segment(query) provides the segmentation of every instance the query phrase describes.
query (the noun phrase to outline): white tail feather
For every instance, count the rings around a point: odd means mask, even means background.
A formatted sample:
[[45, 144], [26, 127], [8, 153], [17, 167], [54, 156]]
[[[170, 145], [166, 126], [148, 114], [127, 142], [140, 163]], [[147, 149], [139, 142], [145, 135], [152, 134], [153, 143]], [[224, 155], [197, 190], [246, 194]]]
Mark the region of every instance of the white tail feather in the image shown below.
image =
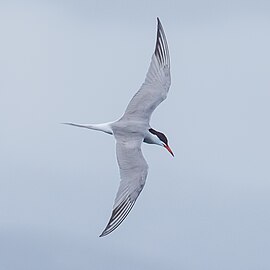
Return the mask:
[[63, 123], [61, 124], [69, 125], [77, 127], [85, 128], [95, 130], [104, 132], [108, 134], [112, 135], [113, 133], [111, 126], [111, 122], [107, 123], [97, 124], [85, 124], [69, 123]]

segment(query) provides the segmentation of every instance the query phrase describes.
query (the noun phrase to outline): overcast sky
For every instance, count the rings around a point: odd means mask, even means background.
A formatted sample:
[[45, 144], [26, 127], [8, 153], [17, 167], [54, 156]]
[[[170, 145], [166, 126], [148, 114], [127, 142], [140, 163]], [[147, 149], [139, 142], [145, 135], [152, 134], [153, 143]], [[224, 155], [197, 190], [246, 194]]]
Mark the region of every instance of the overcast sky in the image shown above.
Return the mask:
[[[236, 270], [270, 270], [269, 252], [270, 248], [270, 166], [270, 123], [270, 2], [261, 0], [253, 1], [163, 1], [74, 1], [2, 1], [0, 5], [0, 167], [0, 270], [11, 270], [135, 269]], [[160, 147], [144, 145], [143, 151], [150, 167], [146, 185], [135, 206], [123, 224], [108, 237], [98, 238], [108, 221], [119, 182], [119, 174], [115, 156], [115, 144], [112, 137], [101, 133], [60, 125], [61, 122], [99, 123], [114, 120], [121, 116], [129, 100], [143, 82], [154, 49], [157, 15], [161, 19], [170, 46], [172, 83], [167, 100], [160, 105], [152, 116], [152, 127], [165, 133], [175, 154], [175, 159]]]

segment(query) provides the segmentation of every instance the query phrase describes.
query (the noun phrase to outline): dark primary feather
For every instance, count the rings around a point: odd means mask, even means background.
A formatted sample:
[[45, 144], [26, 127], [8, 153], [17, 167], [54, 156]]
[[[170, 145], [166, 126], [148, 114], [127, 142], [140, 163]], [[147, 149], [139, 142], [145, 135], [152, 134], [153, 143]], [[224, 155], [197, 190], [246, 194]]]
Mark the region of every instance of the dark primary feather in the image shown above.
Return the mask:
[[100, 237], [104, 236], [110, 233], [118, 227], [123, 221], [129, 213], [135, 203], [135, 201], [130, 201], [130, 199], [128, 198], [124, 201], [118, 206], [113, 210], [111, 217], [106, 227], [102, 233], [101, 233]]
[[170, 61], [168, 45], [167, 43], [165, 34], [161, 23], [158, 17], [157, 19], [158, 23], [158, 27], [156, 43], [155, 52], [154, 52], [159, 61], [160, 65], [163, 66], [167, 65], [169, 68], [170, 64]]

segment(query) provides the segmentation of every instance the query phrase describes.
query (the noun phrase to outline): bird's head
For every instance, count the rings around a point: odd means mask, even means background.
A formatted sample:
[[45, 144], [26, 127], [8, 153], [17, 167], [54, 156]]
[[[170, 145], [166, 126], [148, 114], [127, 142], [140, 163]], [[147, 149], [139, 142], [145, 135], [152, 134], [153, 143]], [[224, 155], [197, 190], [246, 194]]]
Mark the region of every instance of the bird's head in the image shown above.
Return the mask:
[[171, 149], [168, 144], [168, 140], [166, 136], [161, 132], [155, 130], [151, 128], [150, 127], [149, 131], [153, 136], [154, 134], [154, 138], [155, 138], [153, 142], [151, 143], [157, 144], [166, 148], [173, 157], [174, 155]]

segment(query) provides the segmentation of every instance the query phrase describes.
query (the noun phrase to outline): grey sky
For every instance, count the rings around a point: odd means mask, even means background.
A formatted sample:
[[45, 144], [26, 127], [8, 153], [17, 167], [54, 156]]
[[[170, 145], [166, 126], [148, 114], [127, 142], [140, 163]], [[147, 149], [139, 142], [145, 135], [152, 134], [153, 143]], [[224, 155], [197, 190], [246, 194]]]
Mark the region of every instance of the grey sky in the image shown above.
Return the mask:
[[[0, 270], [130, 269], [245, 270], [269, 269], [270, 229], [269, 207], [270, 203], [270, 142], [269, 116], [270, 112], [270, 1], [264, 1], [145, 1], [2, 1], [0, 5], [0, 119], [1, 123], [0, 148]], [[101, 239], [97, 237], [108, 221], [119, 181], [114, 142], [111, 136], [64, 126], [58, 123], [67, 121], [97, 123], [117, 119], [123, 112], [128, 101], [143, 82], [154, 47], [157, 15], [161, 19], [168, 39], [172, 66], [172, 85], [167, 100], [158, 107], [152, 118], [152, 127], [167, 133], [175, 158], [159, 147], [143, 145], [143, 151], [150, 168], [145, 188], [128, 218], [113, 234]]]

